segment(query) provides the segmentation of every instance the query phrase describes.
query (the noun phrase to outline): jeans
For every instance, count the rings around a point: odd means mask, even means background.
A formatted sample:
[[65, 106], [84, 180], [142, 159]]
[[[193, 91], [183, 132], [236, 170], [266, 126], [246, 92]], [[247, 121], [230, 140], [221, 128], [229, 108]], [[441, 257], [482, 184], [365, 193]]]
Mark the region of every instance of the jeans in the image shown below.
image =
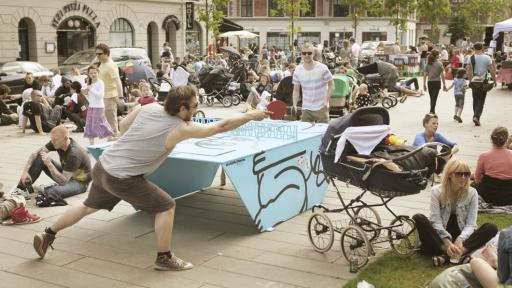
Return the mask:
[[[72, 179], [63, 185], [55, 184], [45, 188], [46, 192], [54, 191], [63, 198], [71, 196], [82, 193], [86, 191], [89, 183], [87, 182], [83, 182]], [[48, 167], [44, 164], [40, 155], [38, 155], [34, 160], [28, 172], [32, 180], [32, 183], [36, 183], [35, 182], [41, 174], [43, 172], [54, 181], [53, 177]], [[63, 170], [60, 164], [54, 160], [52, 160], [53, 165], [57, 168], [58, 171], [62, 173]], [[17, 187], [21, 189], [25, 188], [24, 184], [20, 181]]]
[[427, 82], [429, 97], [430, 95], [430, 112], [435, 114], [435, 110], [436, 104], [440, 89], [441, 89], [441, 82], [439, 81], [429, 81]]
[[410, 87], [412, 85], [414, 85], [415, 90], [419, 90], [419, 86], [418, 79], [415, 77], [414, 77], [410, 78], [411, 79], [405, 81], [403, 85], [403, 86]]
[[498, 266], [497, 270], [498, 274], [499, 282], [506, 285], [512, 285], [512, 275], [511, 271], [512, 261], [512, 227], [509, 227], [501, 232], [499, 237], [497, 250], [498, 254]]
[[473, 101], [473, 107], [474, 115], [473, 117], [479, 120], [482, 114], [485, 101], [487, 93], [483, 88], [478, 88], [476, 89], [472, 89]]
[[69, 113], [68, 116], [69, 119], [76, 124], [77, 128], [78, 129], [82, 129], [85, 127], [85, 123], [86, 123], [85, 119], [81, 117], [80, 113]]
[[351, 62], [351, 66], [355, 69], [357, 69], [359, 65], [359, 60], [357, 59], [352, 59]]
[[[417, 214], [412, 217], [415, 222], [418, 232], [421, 244], [422, 251], [430, 255], [441, 255], [446, 253], [442, 249], [443, 242], [427, 217], [421, 214]], [[495, 236], [498, 230], [495, 224], [491, 223], [485, 223], [477, 229], [463, 242], [463, 246], [468, 250], [467, 255], [484, 245]], [[449, 231], [448, 227], [446, 227], [452, 236], [456, 231]], [[455, 242], [455, 239], [451, 240]]]

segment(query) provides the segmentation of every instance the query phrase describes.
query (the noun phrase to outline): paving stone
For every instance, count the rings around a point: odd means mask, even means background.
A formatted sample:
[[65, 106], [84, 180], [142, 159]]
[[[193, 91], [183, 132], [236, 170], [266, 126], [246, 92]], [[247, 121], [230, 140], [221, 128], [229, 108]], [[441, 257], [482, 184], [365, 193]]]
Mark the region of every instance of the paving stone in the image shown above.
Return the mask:
[[25, 276], [15, 274], [17, 273], [12, 273], [0, 271], [0, 276], [1, 282], [3, 287], [27, 287], [50, 288], [56, 288], [63, 287], [35, 279], [29, 276], [31, 275]]

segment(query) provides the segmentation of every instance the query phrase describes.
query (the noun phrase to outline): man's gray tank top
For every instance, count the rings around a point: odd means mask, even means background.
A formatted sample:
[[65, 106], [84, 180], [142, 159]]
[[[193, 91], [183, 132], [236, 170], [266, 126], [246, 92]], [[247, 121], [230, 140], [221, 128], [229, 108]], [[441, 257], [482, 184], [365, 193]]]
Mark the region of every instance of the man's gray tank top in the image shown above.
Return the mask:
[[183, 121], [180, 117], [169, 115], [160, 104], [155, 103], [153, 104], [145, 105], [139, 113], [130, 127], [123, 136], [103, 152], [99, 159], [104, 169], [112, 176], [120, 178], [127, 178], [133, 176], [150, 174], [158, 168], [172, 151], [165, 148], [165, 143], [168, 133]]

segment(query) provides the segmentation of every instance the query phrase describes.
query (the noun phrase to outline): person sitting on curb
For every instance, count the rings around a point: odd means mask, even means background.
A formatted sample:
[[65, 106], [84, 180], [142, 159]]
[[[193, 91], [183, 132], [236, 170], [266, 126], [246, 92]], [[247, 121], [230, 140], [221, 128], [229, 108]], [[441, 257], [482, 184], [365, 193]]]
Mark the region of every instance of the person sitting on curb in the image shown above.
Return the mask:
[[[91, 179], [91, 165], [89, 157], [86, 150], [73, 139], [69, 137], [69, 130], [63, 125], [59, 125], [51, 130], [51, 140], [44, 146], [39, 148], [31, 154], [24, 168], [19, 182], [17, 186], [18, 189], [25, 190], [30, 183], [34, 183], [39, 177], [42, 171], [57, 183], [44, 188], [44, 193], [54, 193], [63, 198], [68, 197], [85, 192]], [[49, 153], [53, 151], [58, 152], [60, 163], [52, 159]]]
[[31, 101], [26, 102], [23, 106], [23, 112], [22, 112], [24, 116], [22, 126], [22, 131], [24, 134], [27, 125], [27, 121], [30, 120], [30, 127], [37, 133], [41, 135], [46, 135], [46, 133], [51, 131], [55, 127], [60, 124], [61, 117], [62, 113], [62, 106], [57, 105], [53, 108], [51, 108], [47, 101], [43, 97], [41, 91], [37, 90], [32, 90], [31, 95]]
[[432, 264], [437, 267], [442, 266], [449, 262], [464, 264], [470, 261], [470, 253], [483, 246], [498, 233], [498, 229], [494, 223], [485, 223], [477, 229], [478, 195], [475, 189], [471, 187], [469, 178], [471, 174], [469, 165], [462, 160], [452, 159], [444, 166], [442, 184], [433, 187], [431, 192], [430, 209], [430, 220], [422, 214], [417, 214], [413, 216], [419, 236], [422, 251], [432, 256]]
[[234, 129], [252, 120], [264, 120], [271, 112], [258, 110], [209, 124], [202, 124], [191, 121], [198, 107], [196, 88], [192, 85], [172, 87], [163, 106], [157, 103], [148, 104], [130, 113], [120, 124], [122, 137], [103, 152], [92, 171], [92, 184], [87, 198], [83, 203], [72, 206], [52, 225], [43, 232], [34, 236], [33, 246], [38, 255], [43, 259], [47, 251], [48, 247], [52, 245], [58, 232], [77, 223], [84, 217], [101, 209], [112, 210], [119, 202], [123, 200], [144, 211], [155, 213], [155, 231], [158, 249], [154, 266], [155, 270], [185, 270], [193, 268], [192, 264], [181, 259], [171, 252], [171, 238], [176, 204], [174, 199], [166, 192], [143, 177], [154, 172], [164, 161], [178, 143], [191, 138], [203, 138]]
[[9, 94], [11, 90], [10, 89], [7, 85], [2, 84], [0, 87], [0, 126], [10, 125], [15, 123], [18, 121], [18, 117], [16, 113], [10, 110], [5, 103], [4, 100]]

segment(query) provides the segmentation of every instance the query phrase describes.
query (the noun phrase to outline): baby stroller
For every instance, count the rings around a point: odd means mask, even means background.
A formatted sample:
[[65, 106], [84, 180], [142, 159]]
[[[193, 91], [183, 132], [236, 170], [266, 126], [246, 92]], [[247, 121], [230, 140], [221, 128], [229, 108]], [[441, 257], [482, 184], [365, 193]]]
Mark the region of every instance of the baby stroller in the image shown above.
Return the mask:
[[384, 95], [383, 91], [385, 87], [385, 83], [386, 79], [381, 73], [378, 63], [377, 62], [358, 68], [357, 72], [364, 76], [361, 82], [368, 86], [368, 91], [371, 97], [372, 101], [371, 105], [373, 106], [377, 105], [379, 100], [381, 100], [381, 104], [384, 108], [388, 109], [393, 107], [397, 105], [398, 101], [396, 97], [392, 96], [388, 96]]
[[199, 92], [200, 103], [205, 103], [209, 106], [213, 105], [215, 99], [221, 103], [226, 107], [230, 107], [232, 105], [238, 105], [242, 99], [239, 95], [240, 84], [232, 80], [235, 75], [228, 73], [225, 69], [221, 68], [204, 67], [200, 72], [198, 76], [200, 83], [201, 90]]
[[[443, 156], [434, 149], [424, 146], [418, 148], [388, 145], [381, 141], [386, 138], [389, 130], [389, 115], [386, 109], [379, 107], [363, 107], [350, 114], [331, 121], [322, 140], [320, 151], [324, 171], [335, 188], [342, 207], [335, 209], [330, 209], [322, 205], [316, 205], [312, 208], [313, 214], [308, 221], [308, 238], [316, 251], [327, 252], [333, 245], [335, 232], [341, 234], [341, 244], [342, 252], [347, 261], [356, 262], [359, 269], [368, 263], [368, 256], [375, 255], [374, 243], [389, 243], [393, 250], [400, 255], [411, 255], [419, 245], [419, 240], [414, 221], [406, 215], [397, 215], [388, 207], [388, 203], [395, 197], [417, 194], [427, 186], [427, 179], [435, 170], [436, 157]], [[362, 189], [362, 193], [346, 203], [343, 199], [336, 184], [335, 179], [354, 185]], [[389, 225], [384, 225], [378, 212], [373, 207], [384, 206], [394, 218]], [[347, 223], [334, 225], [327, 214], [345, 212], [349, 218]], [[369, 204], [362, 199], [367, 192], [377, 196], [381, 203]], [[362, 155], [358, 151], [372, 152], [367, 155]], [[430, 146], [443, 144], [430, 142]], [[390, 170], [389, 166], [399, 168]]]

